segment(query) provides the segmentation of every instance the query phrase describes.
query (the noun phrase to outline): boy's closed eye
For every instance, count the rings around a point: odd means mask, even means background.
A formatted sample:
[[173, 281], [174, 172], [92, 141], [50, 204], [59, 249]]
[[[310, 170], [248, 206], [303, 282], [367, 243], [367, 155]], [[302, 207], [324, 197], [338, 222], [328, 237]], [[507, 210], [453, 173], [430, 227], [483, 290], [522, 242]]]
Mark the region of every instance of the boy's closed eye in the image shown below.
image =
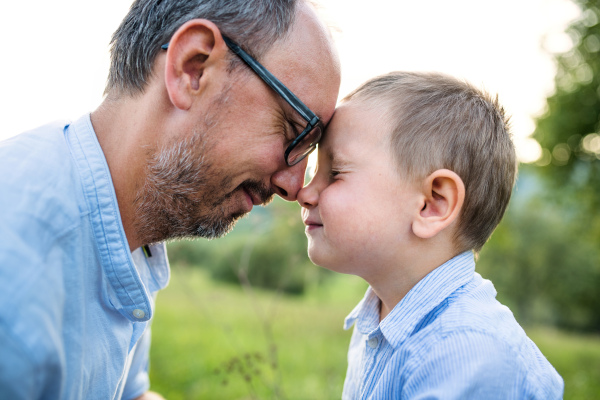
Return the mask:
[[333, 181], [339, 178], [339, 175], [343, 173], [342, 172], [338, 170], [332, 169], [330, 169], [329, 174], [330, 181]]

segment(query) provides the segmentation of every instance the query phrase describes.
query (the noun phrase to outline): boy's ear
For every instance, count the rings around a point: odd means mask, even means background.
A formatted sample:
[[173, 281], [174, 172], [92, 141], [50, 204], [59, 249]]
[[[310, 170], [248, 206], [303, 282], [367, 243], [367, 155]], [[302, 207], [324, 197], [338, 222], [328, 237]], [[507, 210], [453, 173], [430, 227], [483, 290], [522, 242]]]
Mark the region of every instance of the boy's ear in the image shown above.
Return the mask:
[[464, 202], [465, 194], [465, 188], [462, 180], [455, 172], [445, 169], [440, 169], [432, 173], [424, 180], [422, 190], [422, 201], [421, 208], [412, 225], [413, 232], [416, 236], [424, 239], [433, 237], [453, 223], [458, 218]]
[[225, 79], [225, 63], [227, 59], [227, 47], [217, 26], [210, 21], [202, 19], [193, 19], [182, 25], [172, 37], [167, 50], [165, 62], [165, 85], [171, 102], [179, 109], [186, 110], [190, 108], [196, 96], [206, 90], [210, 82], [214, 82], [221, 74], [221, 79]]

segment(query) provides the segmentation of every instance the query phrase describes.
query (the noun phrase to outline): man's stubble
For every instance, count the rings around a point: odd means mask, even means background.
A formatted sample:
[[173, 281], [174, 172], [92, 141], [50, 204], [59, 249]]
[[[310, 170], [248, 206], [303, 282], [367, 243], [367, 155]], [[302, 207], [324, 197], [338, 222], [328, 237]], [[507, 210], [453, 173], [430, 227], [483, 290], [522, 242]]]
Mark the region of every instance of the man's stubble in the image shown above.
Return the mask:
[[204, 117], [204, 124], [189, 137], [178, 138], [160, 148], [150, 152], [147, 161], [144, 184], [137, 190], [134, 202], [135, 208], [135, 220], [134, 224], [138, 238], [145, 244], [155, 243], [171, 239], [190, 238], [218, 238], [230, 231], [238, 220], [245, 215], [244, 211], [233, 209], [234, 205], [228, 204], [228, 200], [242, 188], [260, 198], [264, 204], [273, 197], [273, 191], [259, 181], [247, 180], [233, 190], [231, 188], [233, 177], [214, 168], [210, 160], [218, 135], [210, 134], [218, 125], [218, 119], [223, 113], [219, 111], [228, 99], [226, 90], [216, 101]]

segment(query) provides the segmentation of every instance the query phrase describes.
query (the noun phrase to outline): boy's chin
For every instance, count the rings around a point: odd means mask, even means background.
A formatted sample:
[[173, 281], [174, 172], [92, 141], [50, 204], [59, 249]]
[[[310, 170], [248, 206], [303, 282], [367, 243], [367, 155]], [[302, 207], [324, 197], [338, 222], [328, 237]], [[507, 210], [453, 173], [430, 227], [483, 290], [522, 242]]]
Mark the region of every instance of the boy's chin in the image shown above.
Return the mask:
[[320, 267], [328, 269], [334, 272], [342, 273], [346, 274], [351, 272], [345, 271], [344, 265], [340, 265], [331, 259], [331, 254], [328, 254], [329, 257], [320, 253], [314, 249], [311, 249], [309, 245], [308, 256], [312, 263]]
[[308, 256], [311, 262], [315, 265], [323, 267], [322, 266], [319, 262], [319, 258], [314, 255], [314, 252], [311, 252], [309, 248], [308, 252]]
[[326, 263], [320, 255], [318, 251], [317, 251], [312, 247], [310, 243], [309, 242], [308, 251], [307, 249], [308, 256], [312, 263], [318, 266], [329, 269], [326, 265]]

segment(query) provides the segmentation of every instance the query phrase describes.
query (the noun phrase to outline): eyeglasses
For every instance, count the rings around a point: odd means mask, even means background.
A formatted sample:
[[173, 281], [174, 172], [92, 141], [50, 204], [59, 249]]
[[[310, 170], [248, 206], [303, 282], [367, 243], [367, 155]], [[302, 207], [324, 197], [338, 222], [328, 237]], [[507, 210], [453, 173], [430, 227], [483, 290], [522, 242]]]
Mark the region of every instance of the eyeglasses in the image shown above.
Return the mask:
[[[287, 146], [284, 155], [287, 166], [293, 166], [301, 161], [315, 149], [322, 136], [324, 127], [318, 116], [312, 111], [307, 106], [270, 72], [232, 40], [223, 35], [224, 40], [229, 49], [244, 61], [265, 83], [285, 100], [307, 123], [305, 129]], [[164, 50], [168, 49], [169, 43], [160, 46]]]

